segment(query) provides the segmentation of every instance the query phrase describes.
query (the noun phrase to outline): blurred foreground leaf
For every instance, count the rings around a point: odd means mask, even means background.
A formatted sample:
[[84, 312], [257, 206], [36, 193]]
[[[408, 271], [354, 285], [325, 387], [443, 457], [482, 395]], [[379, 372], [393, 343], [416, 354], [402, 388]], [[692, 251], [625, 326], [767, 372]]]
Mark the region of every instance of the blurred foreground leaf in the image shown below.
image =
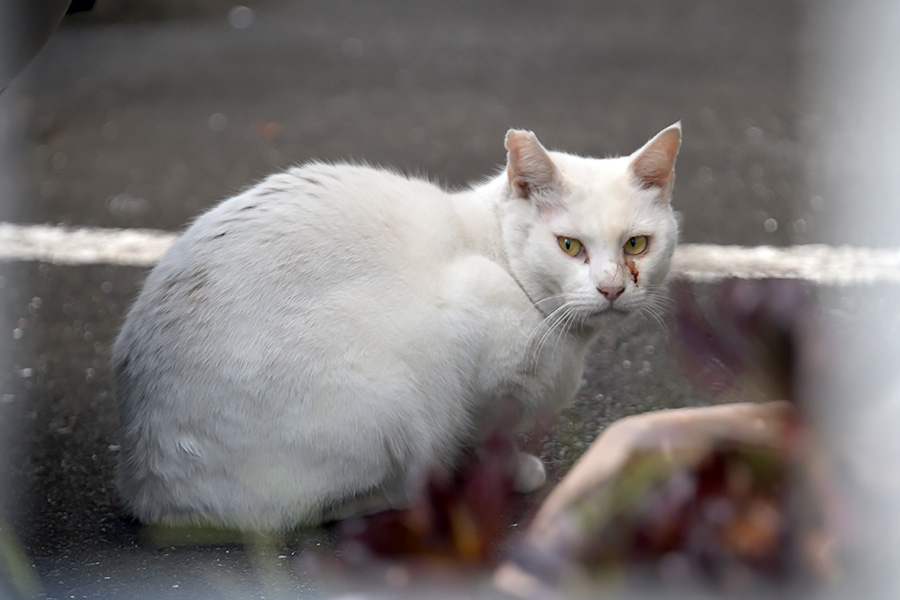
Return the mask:
[[34, 597], [40, 593], [40, 587], [25, 550], [3, 520], [0, 520], [0, 592], [4, 591], [4, 579], [10, 587], [9, 593], [14, 597]]

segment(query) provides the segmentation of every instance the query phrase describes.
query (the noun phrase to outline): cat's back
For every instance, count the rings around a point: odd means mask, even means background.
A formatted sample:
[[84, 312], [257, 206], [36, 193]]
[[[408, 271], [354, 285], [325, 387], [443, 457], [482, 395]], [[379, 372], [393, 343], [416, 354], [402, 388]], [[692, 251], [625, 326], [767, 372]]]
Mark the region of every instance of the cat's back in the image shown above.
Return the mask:
[[[328, 322], [329, 316], [346, 323], [351, 314], [366, 315], [400, 306], [399, 298], [415, 298], [424, 303], [434, 303], [430, 293], [440, 287], [439, 279], [446, 267], [468, 252], [451, 195], [432, 183], [372, 167], [342, 164], [313, 163], [276, 174], [200, 216], [177, 240], [149, 276], [123, 330], [123, 339], [158, 330], [160, 319], [171, 319], [185, 323], [203, 323], [205, 327], [173, 328], [172, 334], [208, 338], [216, 328], [229, 336], [243, 327], [228, 322], [228, 317], [254, 316], [248, 321], [298, 319], [299, 315], [316, 313], [316, 322]], [[359, 303], [369, 300], [369, 309]], [[337, 313], [352, 308], [346, 316]]]
[[[237, 302], [264, 302], [270, 305], [296, 299], [298, 292], [310, 298], [351, 285], [372, 285], [386, 289], [409, 281], [411, 273], [434, 274], [457, 257], [462, 250], [459, 220], [449, 194], [426, 180], [406, 177], [391, 171], [359, 165], [312, 163], [270, 176], [253, 187], [225, 201], [199, 217], [175, 243], [148, 279], [143, 295], [156, 293], [155, 301], [177, 301], [179, 295], [168, 293], [191, 286], [182, 282], [192, 277], [203, 280], [204, 295]], [[220, 311], [227, 302], [219, 301]]]
[[407, 245], [420, 239], [453, 238], [453, 208], [448, 195], [439, 187], [425, 180], [407, 177], [392, 171], [360, 165], [311, 163], [269, 177], [249, 190], [224, 202], [198, 219], [184, 237], [196, 244], [221, 239], [225, 246], [233, 247], [245, 240], [264, 245], [277, 252], [279, 244], [286, 246], [291, 242], [304, 244], [304, 252], [325, 258], [337, 253], [345, 257], [359, 249], [368, 252], [379, 249], [389, 253], [396, 251], [396, 243]]
[[[180, 236], [149, 276], [129, 315], [114, 350], [118, 363], [129, 355], [166, 356], [166, 364], [208, 359], [214, 354], [233, 354], [233, 358], [246, 363], [248, 354], [271, 355], [275, 350], [300, 346], [301, 341], [334, 348], [340, 336], [382, 337], [385, 333], [378, 324], [390, 322], [396, 331], [410, 335], [421, 329], [417, 317], [427, 320], [446, 292], [446, 274], [461, 257], [471, 253], [452, 195], [430, 182], [367, 166], [313, 163], [277, 174], [204, 213]], [[386, 319], [384, 315], [403, 315], [399, 320]], [[200, 356], [193, 348], [205, 348]]]

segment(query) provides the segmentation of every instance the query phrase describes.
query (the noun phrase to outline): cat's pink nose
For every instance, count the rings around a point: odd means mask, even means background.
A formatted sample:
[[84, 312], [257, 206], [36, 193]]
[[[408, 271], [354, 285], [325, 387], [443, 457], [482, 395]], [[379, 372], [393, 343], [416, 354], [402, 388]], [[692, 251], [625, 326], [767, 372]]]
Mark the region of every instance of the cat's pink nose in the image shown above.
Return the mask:
[[606, 286], [602, 285], [597, 288], [599, 292], [607, 298], [611, 302], [617, 299], [625, 290], [624, 286]]

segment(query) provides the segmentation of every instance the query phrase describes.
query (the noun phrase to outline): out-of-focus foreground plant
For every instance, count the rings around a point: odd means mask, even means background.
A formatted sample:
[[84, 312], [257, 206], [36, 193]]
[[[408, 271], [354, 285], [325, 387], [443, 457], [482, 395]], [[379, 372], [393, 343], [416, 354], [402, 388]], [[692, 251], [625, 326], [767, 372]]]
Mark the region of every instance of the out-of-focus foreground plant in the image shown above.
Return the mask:
[[[507, 473], [512, 441], [498, 435], [454, 481], [432, 485], [427, 498], [410, 510], [376, 515], [345, 526], [344, 570], [379, 568], [386, 582], [398, 589], [423, 581], [484, 584], [482, 591], [522, 598], [593, 597], [599, 590], [629, 593], [658, 587], [742, 593], [822, 584], [840, 576], [842, 498], [808, 412], [805, 382], [823, 365], [810, 336], [811, 293], [804, 283], [788, 280], [727, 281], [718, 286], [709, 305], [701, 305], [687, 285], [676, 287], [674, 351], [688, 376], [720, 405], [676, 410], [633, 416], [613, 424], [597, 440], [548, 497], [526, 530], [502, 544], [516, 515]], [[486, 586], [487, 574], [493, 570], [491, 589]]]

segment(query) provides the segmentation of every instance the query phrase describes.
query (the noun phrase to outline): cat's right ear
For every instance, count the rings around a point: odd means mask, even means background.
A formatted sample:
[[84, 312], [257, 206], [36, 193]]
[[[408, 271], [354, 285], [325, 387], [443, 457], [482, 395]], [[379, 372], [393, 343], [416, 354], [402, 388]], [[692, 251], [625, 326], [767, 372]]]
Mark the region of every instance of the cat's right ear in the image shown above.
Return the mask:
[[518, 197], [542, 203], [559, 194], [561, 186], [561, 178], [557, 168], [550, 157], [533, 132], [521, 130], [509, 130], [506, 135], [505, 145], [508, 152], [507, 161], [507, 173], [511, 190]]
[[674, 182], [675, 174], [675, 163], [681, 144], [681, 125], [679, 121], [659, 133], [631, 156], [631, 168], [634, 175], [643, 189], [659, 189], [662, 197], [668, 199]]

